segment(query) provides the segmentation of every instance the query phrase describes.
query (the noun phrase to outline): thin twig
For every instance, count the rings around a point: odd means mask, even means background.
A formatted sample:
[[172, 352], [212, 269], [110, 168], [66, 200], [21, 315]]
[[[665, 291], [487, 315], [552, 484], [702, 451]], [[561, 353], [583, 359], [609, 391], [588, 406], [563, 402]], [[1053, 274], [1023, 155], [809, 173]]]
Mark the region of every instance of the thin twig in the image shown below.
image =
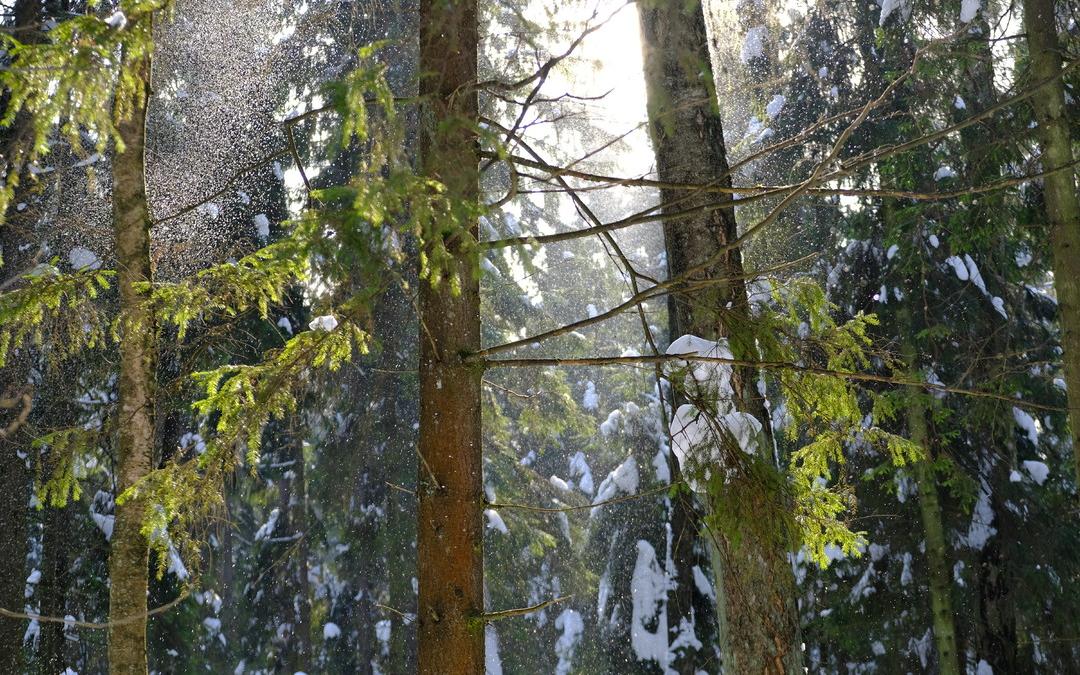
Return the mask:
[[163, 613], [177, 606], [189, 596], [190, 590], [185, 588], [178, 597], [168, 603], [147, 611], [104, 622], [90, 622], [66, 618], [30, 613], [12, 611], [4, 608], [0, 608], [0, 616], [21, 620], [32, 620], [41, 623], [58, 623], [74, 627], [98, 630], [104, 630], [113, 627], [138, 622]]
[[513, 397], [523, 399], [531, 399], [539, 396], [544, 393], [542, 390], [538, 391], [534, 394], [527, 394], [521, 393], [507, 387], [498, 384], [484, 378], [481, 383], [483, 384], [503, 392]]
[[482, 621], [487, 622], [528, 615], [542, 610], [553, 605], [564, 602], [571, 599], [573, 595], [569, 595], [545, 601], [529, 607], [498, 611], [496, 612], [487, 612], [481, 615]]
[[384, 481], [387, 486], [393, 489], [410, 495], [415, 497], [416, 493], [415, 491], [393, 483], [391, 483], [388, 481]]
[[588, 366], [615, 365], [642, 365], [660, 362], [688, 361], [716, 363], [734, 366], [783, 371], [791, 371], [840, 378], [853, 381], [878, 383], [917, 388], [1007, 402], [1016, 407], [1055, 412], [1066, 412], [1066, 408], [1018, 399], [993, 392], [969, 389], [869, 373], [851, 372], [781, 361], [760, 361], [699, 356], [692, 354], [667, 354], [656, 356], [627, 356], [613, 357], [488, 359], [482, 360], [486, 368], [511, 367]]
[[374, 603], [375, 607], [391, 612], [401, 617], [406, 624], [410, 624], [414, 619], [413, 615], [403, 612], [395, 608], [379, 603]]
[[642, 492], [626, 495], [595, 503], [568, 507], [543, 507], [510, 503], [484, 503], [488, 508], [497, 509], [515, 509], [543, 513], [565, 513], [593, 509], [647, 497], [670, 491], [671, 488], [681, 484], [678, 481], [670, 484]]

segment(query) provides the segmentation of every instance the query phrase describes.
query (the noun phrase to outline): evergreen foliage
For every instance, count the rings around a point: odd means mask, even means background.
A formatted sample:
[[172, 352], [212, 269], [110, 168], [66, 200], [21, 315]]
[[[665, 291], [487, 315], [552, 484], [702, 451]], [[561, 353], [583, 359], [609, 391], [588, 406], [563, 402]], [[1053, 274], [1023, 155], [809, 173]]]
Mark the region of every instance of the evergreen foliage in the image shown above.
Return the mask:
[[[155, 91], [143, 68], [172, 22], [196, 17], [196, 0], [91, 2], [49, 17], [37, 40], [15, 28], [2, 34], [5, 143], [0, 262], [31, 261], [30, 268], [0, 267], [0, 447], [16, 456], [32, 506], [22, 515], [28, 534], [9, 566], [25, 583], [26, 630], [18, 656], [42, 671], [102, 669], [105, 635], [73, 624], [107, 620], [107, 554], [116, 505], [138, 504], [151, 555], [151, 666], [159, 672], [408, 672], [416, 667], [416, 510], [425, 469], [416, 456], [417, 346], [430, 337], [416, 303], [421, 286], [459, 294], [480, 280], [483, 351], [455, 355], [483, 378], [483, 496], [486, 613], [526, 608], [484, 626], [489, 672], [667, 672], [676, 661], [715, 671], [724, 627], [708, 552], [710, 537], [765, 540], [791, 556], [808, 668], [814, 672], [937, 670], [1065, 672], [1076, 660], [1078, 531], [1060, 325], [1044, 211], [1046, 199], [1027, 50], [1007, 3], [983, 0], [968, 24], [971, 2], [823, 3], [783, 17], [772, 0], [711, 11], [712, 64], [689, 62], [722, 112], [735, 185], [665, 186], [631, 164], [645, 131], [611, 131], [601, 96], [577, 91], [592, 66], [583, 44], [627, 8], [593, 13], [579, 3], [483, 1], [478, 118], [432, 120], [434, 102], [413, 94], [415, 3], [314, 3], [277, 10], [283, 30], [267, 39], [302, 66], [259, 104], [274, 112], [274, 148], [154, 227], [155, 238], [174, 220], [226, 227], [216, 203], [235, 198], [245, 227], [236, 247], [138, 285], [146, 320], [118, 310], [113, 256], [63, 255], [94, 237], [57, 214], [77, 168], [81, 199], [109, 197], [97, 172], [125, 151], [118, 129], [146, 94], [166, 109], [179, 90]], [[749, 293], [746, 309], [725, 301], [729, 279], [670, 278], [657, 241], [660, 190], [708, 190], [735, 195]], [[117, 350], [127, 335], [151, 335], [158, 348], [154, 469], [122, 493], [114, 457], [125, 424], [117, 404]], [[477, 193], [463, 194], [454, 176], [424, 174], [417, 139], [453, 135], [474, 139], [481, 161]], [[689, 298], [725, 335], [710, 353], [665, 353], [666, 296]], [[672, 519], [685, 506], [703, 515], [690, 558], [693, 589], [681, 589]], [[1065, 2], [1059, 17], [1068, 97], [1076, 93], [1074, 3]], [[154, 245], [155, 264], [164, 269], [175, 249]], [[352, 26], [362, 6], [373, 28]], [[241, 175], [260, 191], [234, 190]], [[20, 416], [23, 391], [34, 403]]]

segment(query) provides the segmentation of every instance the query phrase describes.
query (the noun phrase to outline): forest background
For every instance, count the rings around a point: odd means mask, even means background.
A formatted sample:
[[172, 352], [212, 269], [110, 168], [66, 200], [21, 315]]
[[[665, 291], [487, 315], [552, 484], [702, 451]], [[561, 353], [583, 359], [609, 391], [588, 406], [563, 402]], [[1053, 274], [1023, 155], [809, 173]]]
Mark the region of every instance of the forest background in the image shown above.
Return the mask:
[[0, 662], [6, 672], [675, 673], [720, 672], [1067, 672], [1078, 659], [1077, 476], [1068, 392], [1080, 389], [1080, 220], [1075, 183], [1077, 5], [1069, 1], [883, 0], [879, 2], [451, 1], [260, 2], [16, 0], [5, 5], [3, 263], [0, 269], [0, 541]]

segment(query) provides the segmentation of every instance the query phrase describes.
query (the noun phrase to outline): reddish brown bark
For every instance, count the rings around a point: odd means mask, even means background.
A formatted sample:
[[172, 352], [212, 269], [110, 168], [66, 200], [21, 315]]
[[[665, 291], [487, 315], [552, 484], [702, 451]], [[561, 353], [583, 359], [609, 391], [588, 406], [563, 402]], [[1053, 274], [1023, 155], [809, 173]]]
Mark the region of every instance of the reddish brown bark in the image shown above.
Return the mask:
[[[453, 293], [448, 277], [436, 286], [421, 282], [419, 481], [418, 500], [418, 666], [421, 674], [481, 675], [484, 671], [483, 639], [482, 454], [480, 415], [482, 371], [463, 362], [463, 355], [480, 349], [479, 286], [470, 254], [460, 249], [461, 238], [449, 228], [442, 234], [455, 258], [445, 276], [457, 275], [461, 282], [460, 293]], [[420, 149], [424, 174], [443, 182], [451, 199], [476, 200], [478, 192], [478, 159], [475, 132], [478, 99], [470, 88], [476, 81], [477, 45], [476, 0], [422, 0], [421, 5], [420, 51], [421, 93], [428, 115]]]

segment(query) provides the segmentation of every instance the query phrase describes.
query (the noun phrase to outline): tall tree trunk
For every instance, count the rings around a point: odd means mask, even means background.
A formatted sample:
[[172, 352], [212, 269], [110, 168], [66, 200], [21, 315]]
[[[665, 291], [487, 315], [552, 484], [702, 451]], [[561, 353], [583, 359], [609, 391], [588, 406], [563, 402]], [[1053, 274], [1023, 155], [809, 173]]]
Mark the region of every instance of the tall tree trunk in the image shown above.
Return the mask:
[[[63, 616], [69, 614], [68, 600], [73, 591], [72, 570], [76, 556], [72, 543], [77, 527], [76, 507], [70, 503], [64, 507], [46, 506], [40, 511], [41, 549], [37, 564], [41, 574], [30, 603], [41, 615], [54, 617]], [[63, 370], [48, 368], [40, 384], [32, 424], [39, 428], [61, 428], [74, 424], [78, 418], [69, 391], [65, 391], [66, 376]], [[28, 671], [48, 675], [61, 672], [67, 667], [70, 641], [65, 638], [65, 625], [54, 622], [40, 622], [36, 653], [33, 658], [35, 668]], [[55, 466], [53, 458], [49, 453], [35, 458], [44, 476], [50, 476]]]
[[[939, 495], [937, 480], [932, 467], [933, 453], [931, 438], [928, 427], [926, 406], [916, 395], [906, 402], [906, 418], [909, 439], [921, 447], [927, 456], [913, 463], [912, 472], [917, 486], [921, 521], [924, 536], [934, 642], [940, 675], [960, 675], [960, 657], [954, 611], [952, 605], [952, 580], [949, 550], [945, 535], [944, 517]], [[913, 340], [919, 329], [915, 324], [912, 309], [905, 307], [898, 312], [898, 322], [902, 337], [902, 352], [908, 369], [915, 373], [918, 369], [918, 349]], [[885, 231], [895, 231], [897, 202], [886, 199], [882, 205], [881, 213]], [[909, 302], [916, 302], [913, 296]]]
[[[701, 3], [652, 2], [639, 4], [651, 132], [660, 181], [676, 183], [710, 183], [731, 186], [721, 120], [713, 95], [705, 20]], [[714, 532], [718, 613], [721, 618], [721, 641], [725, 671], [752, 673], [801, 673], [801, 656], [795, 584], [784, 536], [763, 536], [756, 527], [737, 534]], [[694, 278], [717, 282], [692, 295], [677, 295], [670, 304], [673, 335], [691, 333], [710, 339], [727, 338], [736, 358], [755, 358], [740, 250], [733, 249]], [[734, 209], [729, 207], [665, 221], [664, 228], [670, 276], [677, 277], [709, 260], [738, 235]], [[754, 369], [738, 369], [735, 374], [736, 406], [757, 416], [768, 433], [770, 423], [763, 401], [756, 391]], [[715, 193], [661, 190], [662, 203], [676, 209], [691, 209], [719, 199]], [[753, 480], [741, 471], [732, 481], [748, 483]], [[691, 663], [679, 662], [680, 672], [693, 672]], [[736, 491], [749, 493], [762, 491], [748, 484]], [[772, 464], [764, 450], [754, 461]], [[760, 508], [769, 510], [768, 499], [761, 499]], [[773, 520], [766, 512], [761, 519]]]
[[[1077, 480], [1080, 481], [1080, 206], [1075, 179], [1075, 169], [1066, 169], [1044, 178], [1044, 196], [1052, 246], [1054, 279], [1061, 322], [1064, 371], [1068, 393], [1069, 417]], [[1061, 74], [1062, 66], [1062, 49], [1058, 39], [1054, 0], [1024, 0], [1024, 21], [1029, 49], [1031, 80], [1036, 83], [1055, 78], [1031, 97], [1037, 121], [1044, 170], [1052, 170], [1071, 165], [1073, 161], [1072, 142]]]
[[[21, 413], [23, 406], [29, 406], [29, 399], [12, 396], [18, 407], [8, 410], [0, 410], [0, 484], [3, 488], [0, 492], [0, 546], [5, 553], [0, 568], [0, 607], [16, 612], [23, 609], [26, 572], [26, 556], [28, 536], [28, 521], [29, 477], [24, 460], [18, 452], [27, 450], [31, 444], [22, 442], [21, 434], [14, 431], [9, 435], [2, 433]], [[0, 621], [0, 672], [20, 672], [22, 668], [22, 640], [26, 622], [3, 617]], [[12, 388], [9, 393], [21, 393], [18, 389]], [[0, 399], [6, 393], [0, 388]], [[17, 368], [24, 375], [25, 369]]]
[[[381, 383], [377, 390], [385, 393], [385, 401], [379, 411], [380, 418], [376, 431], [376, 437], [390, 439], [383, 450], [381, 460], [385, 465], [385, 480], [400, 485], [410, 483], [416, 474], [416, 434], [412, 427], [417, 417], [416, 381], [393, 374], [379, 374], [376, 381]], [[416, 553], [411, 544], [415, 536], [416, 516], [416, 502], [407, 494], [395, 489], [387, 489], [385, 495], [386, 520], [379, 548], [386, 560], [387, 589], [390, 605], [408, 614], [416, 614], [416, 598], [412, 584], [413, 572], [416, 566]], [[408, 300], [397, 288], [387, 295], [382, 332], [389, 337], [379, 343], [385, 345], [384, 367], [390, 370], [415, 367], [415, 336], [412, 330], [402, 330], [402, 326], [414, 325], [415, 318]], [[392, 624], [389, 651], [385, 662], [388, 672], [410, 672], [416, 669], [416, 629], [414, 622], [394, 613], [384, 617]]]
[[907, 407], [907, 420], [910, 439], [925, 450], [927, 457], [913, 464], [913, 474], [918, 487], [920, 512], [925, 538], [925, 551], [929, 575], [928, 583], [930, 592], [935, 647], [937, 652], [939, 673], [943, 675], [959, 675], [959, 654], [952, 602], [952, 585], [947, 544], [944, 531], [942, 510], [939, 499], [937, 483], [932, 468], [932, 453], [924, 406], [912, 400]]
[[[463, 362], [463, 356], [480, 348], [479, 285], [472, 253], [462, 251], [462, 236], [450, 231], [442, 233], [454, 258], [444, 276], [457, 275], [461, 292], [454, 293], [449, 278], [442, 278], [436, 287], [424, 280], [420, 284], [420, 407], [418, 501], [418, 663], [420, 674], [478, 675], [484, 672], [482, 504], [481, 369]], [[420, 92], [428, 115], [419, 150], [425, 174], [445, 184], [449, 199], [469, 201], [478, 197], [478, 160], [475, 127], [478, 105], [475, 92], [478, 36], [476, 0], [422, 0], [420, 7]]]
[[218, 544], [211, 559], [211, 578], [217, 580], [217, 591], [225, 601], [222, 611], [222, 632], [229, 644], [241, 644], [240, 635], [243, 624], [240, 618], [241, 612], [239, 604], [232, 601], [239, 594], [236, 590], [236, 569], [237, 559], [233, 537], [233, 522], [229, 508], [232, 486], [225, 485], [223, 502], [219, 508], [220, 519], [215, 528]]
[[[1026, 660], [1023, 655], [1023, 648], [1018, 641], [1018, 597], [1024, 593], [1024, 585], [1016, 570], [1018, 533], [1024, 522], [1009, 508], [1015, 488], [1009, 481], [1011, 465], [1000, 457], [983, 478], [989, 485], [989, 499], [993, 514], [992, 525], [996, 531], [977, 554], [977, 573], [973, 585], [977, 598], [977, 620], [973, 642], [978, 659], [987, 661], [995, 673], [1011, 673], [1024, 672], [1030, 668], [1030, 651]], [[1011, 433], [1013, 420], [1009, 417], [995, 427], [1003, 434]], [[987, 489], [980, 480], [980, 490]]]
[[286, 545], [295, 548], [285, 566], [283, 583], [286, 592], [283, 593], [285, 614], [281, 620], [290, 624], [292, 629], [285, 660], [291, 672], [307, 672], [312, 662], [311, 627], [311, 598], [308, 579], [309, 539], [307, 516], [307, 496], [303, 439], [300, 431], [301, 418], [298, 413], [289, 417], [283, 440], [285, 445], [287, 461], [292, 462], [280, 484], [280, 512], [284, 521], [282, 531], [287, 538], [295, 539], [295, 545], [291, 543]]
[[[1015, 531], [1015, 515], [1007, 504], [1014, 488], [1009, 476], [1014, 463], [990, 453], [986, 460], [991, 467], [985, 474], [980, 470], [979, 489], [988, 491], [996, 534], [987, 541], [978, 553], [973, 579], [978, 619], [969, 635], [964, 634], [962, 625], [957, 627], [955, 640], [957, 649], [974, 649], [978, 660], [986, 660], [995, 672], [1018, 672], [1017, 624], [1019, 619], [1014, 599], [1016, 590], [1024, 585], [1016, 556], [1010, 554], [1016, 540], [1008, 534]], [[963, 67], [958, 74], [966, 110], [953, 110], [957, 120], [981, 113], [995, 104], [998, 98], [994, 83], [994, 57], [990, 41], [993, 32], [985, 12], [980, 12], [967, 36], [975, 48], [961, 61]], [[969, 127], [961, 131], [964, 152], [965, 174], [973, 184], [987, 184], [1000, 177], [1000, 160], [996, 155], [998, 139], [992, 122]], [[993, 222], [996, 209], [1002, 205], [995, 195], [986, 195], [963, 214], [967, 221], [963, 228], [975, 231], [986, 222]], [[1005, 410], [1003, 426], [1000, 420], [984, 434], [988, 440], [1009, 434], [1014, 422], [1012, 416]], [[1004, 354], [1010, 350], [1004, 331], [994, 331], [988, 340], [993, 353]], [[998, 316], [987, 307], [992, 326], [997, 324]], [[988, 380], [999, 374], [991, 371], [983, 376]], [[927, 536], [928, 555], [931, 543], [929, 530]], [[947, 585], [952, 583], [947, 572], [944, 576]]]
[[[149, 87], [150, 64], [147, 58], [136, 75], [147, 83], [145, 93], [134, 101], [128, 118], [119, 123], [118, 130], [126, 149], [113, 158], [113, 214], [121, 309], [125, 320], [121, 331], [118, 427], [119, 442], [115, 481], [118, 495], [149, 474], [153, 467], [155, 350], [153, 320], [135, 284], [151, 280], [150, 223], [144, 178], [145, 129]], [[116, 506], [109, 564], [110, 592], [110, 619], [115, 622], [109, 629], [109, 669], [115, 675], [147, 673], [146, 621], [148, 580], [148, 541], [141, 531], [145, 506], [143, 500], [135, 499]]]
[[[0, 607], [15, 611], [23, 609], [29, 531], [28, 524], [30, 488], [30, 478], [25, 458], [30, 451], [30, 437], [24, 433], [22, 427], [31, 409], [33, 390], [28, 381], [32, 351], [24, 347], [0, 372], [0, 483], [3, 487], [0, 493], [0, 549], [6, 553], [0, 560]], [[33, 229], [33, 223], [11, 222], [19, 214], [12, 208], [0, 228], [0, 254], [4, 262], [0, 270], [0, 281], [6, 282], [23, 273], [35, 249], [22, 254], [19, 249]], [[0, 618], [0, 672], [20, 672], [23, 668], [22, 640], [26, 622]], [[16, 35], [26, 43], [40, 40], [41, 3], [33, 0], [16, 0], [13, 7], [13, 25], [31, 28]], [[7, 171], [19, 171], [14, 158], [21, 153], [20, 145], [27, 128], [25, 115], [20, 115], [13, 126], [4, 132], [2, 152]], [[3, 97], [6, 108], [6, 91]]]
[[[72, 506], [63, 508], [47, 507], [43, 521], [42, 554], [41, 568], [42, 576], [35, 593], [37, 597], [39, 611], [46, 616], [64, 616], [68, 613], [65, 604], [65, 597], [71, 587], [70, 570], [72, 563], [69, 548], [72, 537]], [[62, 672], [66, 666], [64, 625], [56, 622], [44, 622], [39, 625], [40, 630], [36, 658], [37, 672], [46, 675]]]
[[[30, 478], [25, 459], [31, 450], [31, 439], [23, 427], [31, 410], [33, 389], [28, 382], [30, 356], [24, 348], [21, 354], [15, 355], [0, 373], [0, 487], [0, 549], [6, 553], [0, 558], [0, 607], [13, 611], [22, 611], [27, 572], [26, 555], [28, 549]], [[22, 639], [27, 623], [10, 618], [0, 618], [0, 672], [20, 672], [22, 668]], [[5, 263], [16, 273], [21, 262], [16, 260], [16, 237], [2, 236]], [[6, 265], [0, 271], [0, 281], [11, 278]]]

